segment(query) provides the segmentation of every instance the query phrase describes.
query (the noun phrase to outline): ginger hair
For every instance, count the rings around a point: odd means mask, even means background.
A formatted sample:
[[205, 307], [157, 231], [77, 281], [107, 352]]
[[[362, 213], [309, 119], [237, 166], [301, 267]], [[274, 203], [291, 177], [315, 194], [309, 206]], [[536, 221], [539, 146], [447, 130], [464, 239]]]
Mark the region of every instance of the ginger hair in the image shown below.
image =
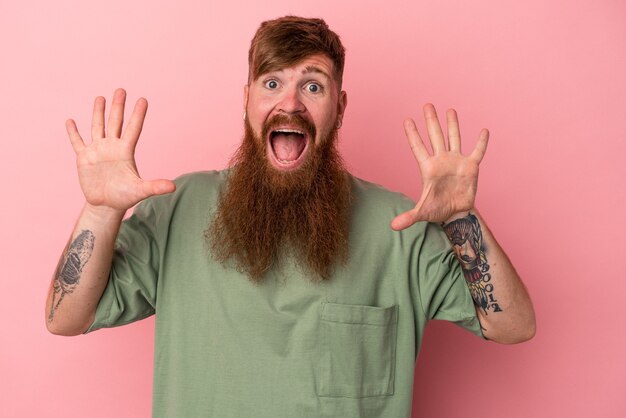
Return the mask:
[[313, 55], [320, 54], [326, 55], [333, 63], [335, 80], [340, 90], [341, 88], [345, 57], [345, 49], [338, 35], [330, 29], [324, 20], [316, 18], [305, 18], [294, 16], [286, 16], [279, 18], [262, 22], [251, 42], [248, 58], [249, 66], [248, 83], [252, 82], [264, 74], [292, 66]]

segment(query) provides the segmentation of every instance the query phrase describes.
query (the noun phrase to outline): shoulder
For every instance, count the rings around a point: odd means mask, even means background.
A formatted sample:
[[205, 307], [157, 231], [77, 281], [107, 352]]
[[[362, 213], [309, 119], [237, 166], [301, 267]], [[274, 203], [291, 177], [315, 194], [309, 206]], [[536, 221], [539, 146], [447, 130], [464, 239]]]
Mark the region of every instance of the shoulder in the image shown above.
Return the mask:
[[209, 199], [217, 196], [225, 183], [228, 177], [229, 170], [213, 170], [209, 171], [203, 171], [187, 173], [180, 176], [173, 180], [176, 185], [176, 191], [169, 195], [165, 195], [162, 197], [168, 197], [175, 199], [180, 199], [191, 195], [195, 198], [200, 198], [203, 196]]
[[354, 235], [361, 237], [366, 234], [382, 242], [385, 237], [392, 240], [402, 240], [408, 242], [413, 242], [417, 239], [423, 238], [428, 227], [427, 222], [420, 222], [402, 231], [393, 231], [391, 227], [391, 221], [400, 214], [414, 208], [415, 202], [404, 194], [392, 191], [378, 184], [351, 176], [353, 200], [352, 209], [352, 228]]
[[226, 181], [229, 170], [213, 170], [209, 171], [203, 171], [187, 173], [177, 177], [174, 181], [178, 189], [173, 193], [187, 192], [190, 190], [196, 190], [200, 189], [206, 191], [213, 189], [219, 189]]
[[[415, 202], [402, 193], [391, 191], [380, 185], [357, 178], [352, 176], [354, 199], [354, 208], [353, 213], [355, 230], [361, 231], [366, 230], [374, 234], [375, 238], [384, 242], [384, 236], [402, 243], [398, 246], [404, 248], [407, 254], [413, 254], [418, 253], [426, 259], [432, 256], [440, 256], [447, 257], [453, 253], [449, 242], [442, 228], [439, 224], [422, 221], [400, 231], [392, 231], [390, 224], [394, 217], [415, 207]], [[457, 257], [450, 257], [448, 262], [455, 263]], [[406, 250], [406, 246], [410, 246], [412, 250]]]
[[382, 215], [396, 215], [411, 209], [415, 206], [415, 202], [404, 194], [392, 191], [378, 184], [361, 179], [351, 175], [352, 187], [355, 208], [359, 210], [365, 210], [369, 212], [379, 213]]
[[214, 171], [206, 171], [187, 173], [180, 176], [175, 179], [176, 189], [174, 192], [163, 195], [150, 197], [139, 204], [134, 212], [153, 211], [160, 213], [168, 213], [176, 208], [199, 207], [209, 207], [218, 200], [222, 187], [225, 183], [228, 175], [228, 170]]

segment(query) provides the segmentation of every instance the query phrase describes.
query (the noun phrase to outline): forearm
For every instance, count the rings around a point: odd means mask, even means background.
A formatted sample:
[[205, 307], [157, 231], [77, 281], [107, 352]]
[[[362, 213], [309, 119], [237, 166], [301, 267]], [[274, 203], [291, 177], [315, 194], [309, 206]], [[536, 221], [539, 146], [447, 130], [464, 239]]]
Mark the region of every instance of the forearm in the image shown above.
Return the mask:
[[114, 249], [114, 245], [124, 213], [106, 208], [93, 206], [86, 204], [81, 213], [67, 245], [60, 259], [51, 283], [46, 304], [46, 324], [50, 332], [61, 335], [77, 335], [83, 333], [93, 321], [98, 303], [107, 284]]
[[454, 215], [444, 223], [444, 230], [449, 238], [462, 266], [463, 272], [476, 307], [477, 314], [486, 338], [501, 343], [515, 343], [525, 341], [533, 337], [535, 332], [535, 319], [533, 306], [527, 291], [512, 264], [476, 210]]

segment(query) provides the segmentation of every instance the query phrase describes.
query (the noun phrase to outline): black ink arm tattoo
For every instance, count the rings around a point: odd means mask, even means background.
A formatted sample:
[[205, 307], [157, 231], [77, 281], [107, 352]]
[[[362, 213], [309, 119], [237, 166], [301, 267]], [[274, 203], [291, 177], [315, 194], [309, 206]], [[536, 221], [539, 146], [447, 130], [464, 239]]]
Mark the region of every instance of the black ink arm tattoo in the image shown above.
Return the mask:
[[[85, 265], [91, 256], [93, 251], [95, 238], [93, 234], [90, 230], [83, 230], [71, 243], [60, 260], [54, 278], [54, 290], [52, 298], [51, 309], [48, 318], [48, 322], [52, 322], [56, 311], [66, 294], [70, 294], [74, 291], [80, 280], [81, 273]], [[58, 294], [60, 295], [55, 305], [55, 300]]]
[[464, 276], [475, 304], [483, 310], [486, 315], [490, 309], [493, 312], [501, 312], [502, 310], [494, 296], [494, 287], [491, 281], [490, 267], [487, 260], [480, 224], [476, 216], [470, 213], [466, 217], [455, 220], [443, 226], [444, 231], [450, 240], [460, 262]]

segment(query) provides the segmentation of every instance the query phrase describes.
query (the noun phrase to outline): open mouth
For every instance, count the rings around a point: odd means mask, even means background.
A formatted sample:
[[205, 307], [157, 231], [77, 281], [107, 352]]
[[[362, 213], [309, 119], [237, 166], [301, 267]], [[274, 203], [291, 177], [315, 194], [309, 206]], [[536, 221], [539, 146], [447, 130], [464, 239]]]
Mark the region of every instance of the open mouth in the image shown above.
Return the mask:
[[279, 169], [293, 169], [299, 167], [303, 162], [308, 148], [309, 140], [308, 135], [302, 130], [291, 128], [278, 128], [271, 131], [269, 135], [269, 145], [268, 149], [270, 156], [270, 160], [275, 167]]

